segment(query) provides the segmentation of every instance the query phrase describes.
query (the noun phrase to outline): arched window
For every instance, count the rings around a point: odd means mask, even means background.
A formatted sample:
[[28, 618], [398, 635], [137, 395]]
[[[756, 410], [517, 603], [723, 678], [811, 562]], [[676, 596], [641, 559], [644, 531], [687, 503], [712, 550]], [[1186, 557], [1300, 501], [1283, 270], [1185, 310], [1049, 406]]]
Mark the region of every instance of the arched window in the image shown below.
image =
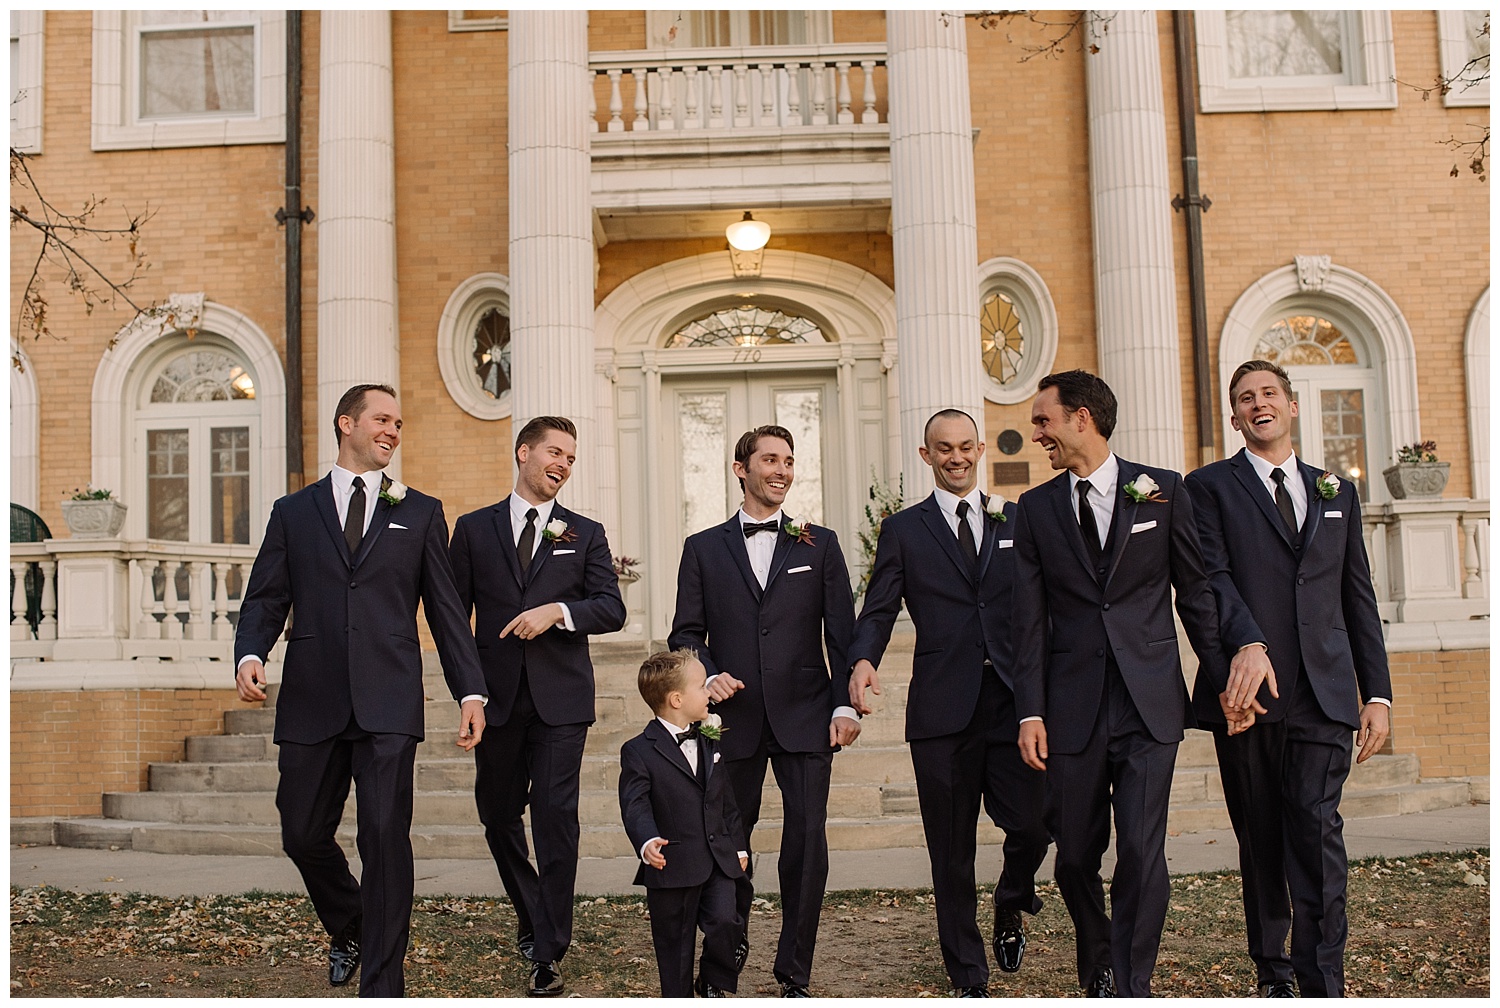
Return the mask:
[[1047, 285], [1035, 270], [1019, 260], [999, 256], [979, 266], [980, 294], [979, 336], [981, 363], [985, 373], [984, 394], [992, 402], [1012, 404], [1025, 401], [1035, 394], [1035, 382], [1050, 369], [1056, 355], [1058, 336], [1056, 314]]
[[439, 323], [437, 344], [440, 372], [451, 397], [466, 412], [481, 419], [492, 420], [511, 415], [511, 355], [512, 349], [508, 279], [499, 273], [480, 273], [464, 281], [450, 296]]
[[720, 309], [690, 321], [680, 327], [666, 342], [667, 348], [684, 348], [734, 346], [750, 347], [802, 343], [823, 343], [832, 341], [817, 321], [775, 306], [746, 303]]

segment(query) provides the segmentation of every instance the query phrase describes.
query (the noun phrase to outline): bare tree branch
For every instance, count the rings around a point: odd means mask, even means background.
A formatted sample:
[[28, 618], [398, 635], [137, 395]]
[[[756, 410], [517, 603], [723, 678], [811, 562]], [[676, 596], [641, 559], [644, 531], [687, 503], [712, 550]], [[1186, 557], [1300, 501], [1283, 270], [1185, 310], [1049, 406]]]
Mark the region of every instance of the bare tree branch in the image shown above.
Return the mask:
[[[1017, 22], [1023, 22], [1042, 29], [1042, 44], [1022, 44], [1021, 49], [1025, 54], [1019, 62], [1026, 62], [1039, 57], [1055, 59], [1068, 50], [1070, 41], [1075, 39], [1079, 49], [1093, 54], [1099, 52], [1099, 46], [1088, 41], [1089, 29], [1098, 37], [1106, 34], [1114, 15], [1103, 15], [1096, 11], [1086, 10], [1074, 12], [1063, 20], [1051, 20], [1040, 12], [1024, 10], [978, 11], [965, 14], [987, 30], [997, 30]], [[1008, 30], [1005, 36], [1007, 42], [1016, 42]]]
[[[1490, 76], [1490, 54], [1485, 52], [1470, 59], [1458, 70], [1448, 75], [1438, 75], [1431, 86], [1421, 86], [1392, 77], [1394, 82], [1420, 94], [1423, 101], [1429, 101], [1434, 94], [1445, 97], [1455, 90], [1463, 91], [1488, 81]], [[1458, 154], [1459, 158], [1450, 169], [1450, 177], [1461, 176], [1460, 163], [1467, 158], [1467, 167], [1481, 183], [1487, 181], [1490, 137], [1489, 124], [1468, 123], [1467, 127], [1475, 132], [1468, 138], [1451, 137], [1441, 143]], [[1487, 13], [1476, 37], [1488, 39], [1490, 35], [1490, 19]]]

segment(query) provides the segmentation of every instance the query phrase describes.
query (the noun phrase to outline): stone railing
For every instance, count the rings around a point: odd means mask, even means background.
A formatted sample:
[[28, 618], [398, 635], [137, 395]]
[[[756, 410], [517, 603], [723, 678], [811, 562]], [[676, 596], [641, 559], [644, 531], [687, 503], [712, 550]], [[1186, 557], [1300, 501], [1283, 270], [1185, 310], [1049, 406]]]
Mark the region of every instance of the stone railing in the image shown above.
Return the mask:
[[1389, 624], [1388, 645], [1397, 650], [1488, 647], [1489, 585], [1489, 509], [1487, 500], [1437, 499], [1433, 500], [1402, 500], [1366, 506], [1363, 513], [1365, 539], [1382, 618]]
[[[70, 538], [11, 545], [12, 596], [11, 653], [13, 659], [106, 661], [140, 658], [230, 660], [240, 598], [257, 550], [252, 545], [192, 544], [168, 541]], [[39, 588], [39, 619], [33, 599], [33, 621], [28, 620], [27, 575], [30, 571], [33, 591]]]
[[594, 78], [589, 114], [590, 131], [604, 134], [747, 129], [834, 128], [881, 124], [885, 98], [886, 50], [884, 44], [860, 44], [701, 49], [667, 52], [659, 50], [592, 52], [589, 66]]

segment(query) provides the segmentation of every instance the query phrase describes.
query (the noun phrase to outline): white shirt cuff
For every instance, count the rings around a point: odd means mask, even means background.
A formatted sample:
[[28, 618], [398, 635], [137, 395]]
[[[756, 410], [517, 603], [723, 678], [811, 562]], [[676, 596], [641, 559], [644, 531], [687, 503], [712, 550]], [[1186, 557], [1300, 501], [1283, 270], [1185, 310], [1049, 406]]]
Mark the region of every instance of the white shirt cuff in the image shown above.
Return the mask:
[[1242, 646], [1238, 651], [1242, 651], [1246, 648], [1254, 646], [1259, 646], [1268, 652], [1269, 650], [1268, 646], [1265, 642], [1255, 641]]
[[743, 859], [748, 859], [748, 851], [737, 851], [737, 857]]
[[1031, 721], [1041, 721], [1044, 719], [1040, 716], [1030, 716], [1020, 719], [1019, 723], [1025, 723]]
[[1376, 697], [1371, 697], [1365, 702], [1370, 703], [1377, 703], [1385, 705], [1389, 708], [1392, 707], [1392, 701], [1386, 698]]
[[252, 654], [247, 654], [241, 658], [236, 667], [236, 673], [247, 661], [256, 661], [265, 664], [259, 656]]
[[844, 717], [859, 722], [861, 717], [852, 706], [844, 705], [835, 708], [831, 717], [834, 718]]
[[664, 838], [658, 837], [654, 837], [644, 843], [638, 852], [638, 855], [643, 862], [645, 862], [645, 850], [651, 843]]
[[488, 698], [486, 695], [476, 694], [470, 694], [462, 697], [460, 701], [461, 705], [470, 701], [471, 700], [480, 700], [483, 704], [487, 706]]
[[562, 612], [562, 621], [564, 628], [571, 632], [575, 631], [575, 626], [569, 608], [567, 604], [559, 602], [558, 605]]

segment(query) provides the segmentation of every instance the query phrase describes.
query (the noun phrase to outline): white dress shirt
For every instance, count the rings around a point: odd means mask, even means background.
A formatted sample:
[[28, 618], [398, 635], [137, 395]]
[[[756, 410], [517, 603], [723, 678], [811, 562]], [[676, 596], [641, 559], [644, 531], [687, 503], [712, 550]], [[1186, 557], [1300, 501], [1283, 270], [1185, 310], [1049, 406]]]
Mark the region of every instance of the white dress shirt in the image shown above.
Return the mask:
[[[680, 749], [696, 776], [698, 772], [698, 763], [700, 751], [697, 737], [691, 737], [679, 742]], [[659, 716], [655, 719], [674, 736], [689, 730], [690, 726], [679, 726]], [[654, 837], [644, 843], [638, 852], [638, 856], [645, 861], [645, 849], [650, 843], [664, 838]], [[737, 851], [737, 857], [748, 857], [747, 851]]]
[[1100, 546], [1106, 544], [1109, 540], [1114, 514], [1114, 505], [1119, 478], [1119, 460], [1112, 451], [1100, 466], [1087, 477], [1080, 477], [1074, 472], [1069, 472], [1069, 485], [1072, 507], [1075, 517], [1078, 518], [1077, 488], [1080, 481], [1087, 478], [1091, 488], [1087, 497], [1097, 524]]
[[[515, 492], [510, 495], [511, 527], [513, 538], [513, 545], [519, 549], [520, 538], [526, 524], [526, 512], [534, 507], [538, 513], [536, 518], [533, 542], [533, 558], [543, 542], [543, 531], [551, 518], [555, 501], [548, 501], [542, 504], [532, 504]], [[571, 632], [575, 629], [567, 603], [557, 602], [562, 614], [561, 625]], [[527, 562], [522, 560], [523, 565]]]
[[1243, 453], [1249, 461], [1274, 504], [1277, 484], [1272, 477], [1275, 470], [1282, 470], [1286, 475], [1284, 485], [1292, 502], [1297, 529], [1301, 529], [1305, 524], [1308, 507], [1307, 489], [1298, 468], [1296, 456], [1292, 452], [1280, 465], [1274, 465], [1264, 458], [1248, 450]]
[[984, 514], [981, 493], [977, 485], [963, 498], [941, 488], [934, 488], [934, 496], [949, 527], [956, 539], [958, 535], [958, 522], [957, 509], [960, 501], [968, 501], [970, 507], [967, 518], [976, 548], [983, 540], [983, 522]]

